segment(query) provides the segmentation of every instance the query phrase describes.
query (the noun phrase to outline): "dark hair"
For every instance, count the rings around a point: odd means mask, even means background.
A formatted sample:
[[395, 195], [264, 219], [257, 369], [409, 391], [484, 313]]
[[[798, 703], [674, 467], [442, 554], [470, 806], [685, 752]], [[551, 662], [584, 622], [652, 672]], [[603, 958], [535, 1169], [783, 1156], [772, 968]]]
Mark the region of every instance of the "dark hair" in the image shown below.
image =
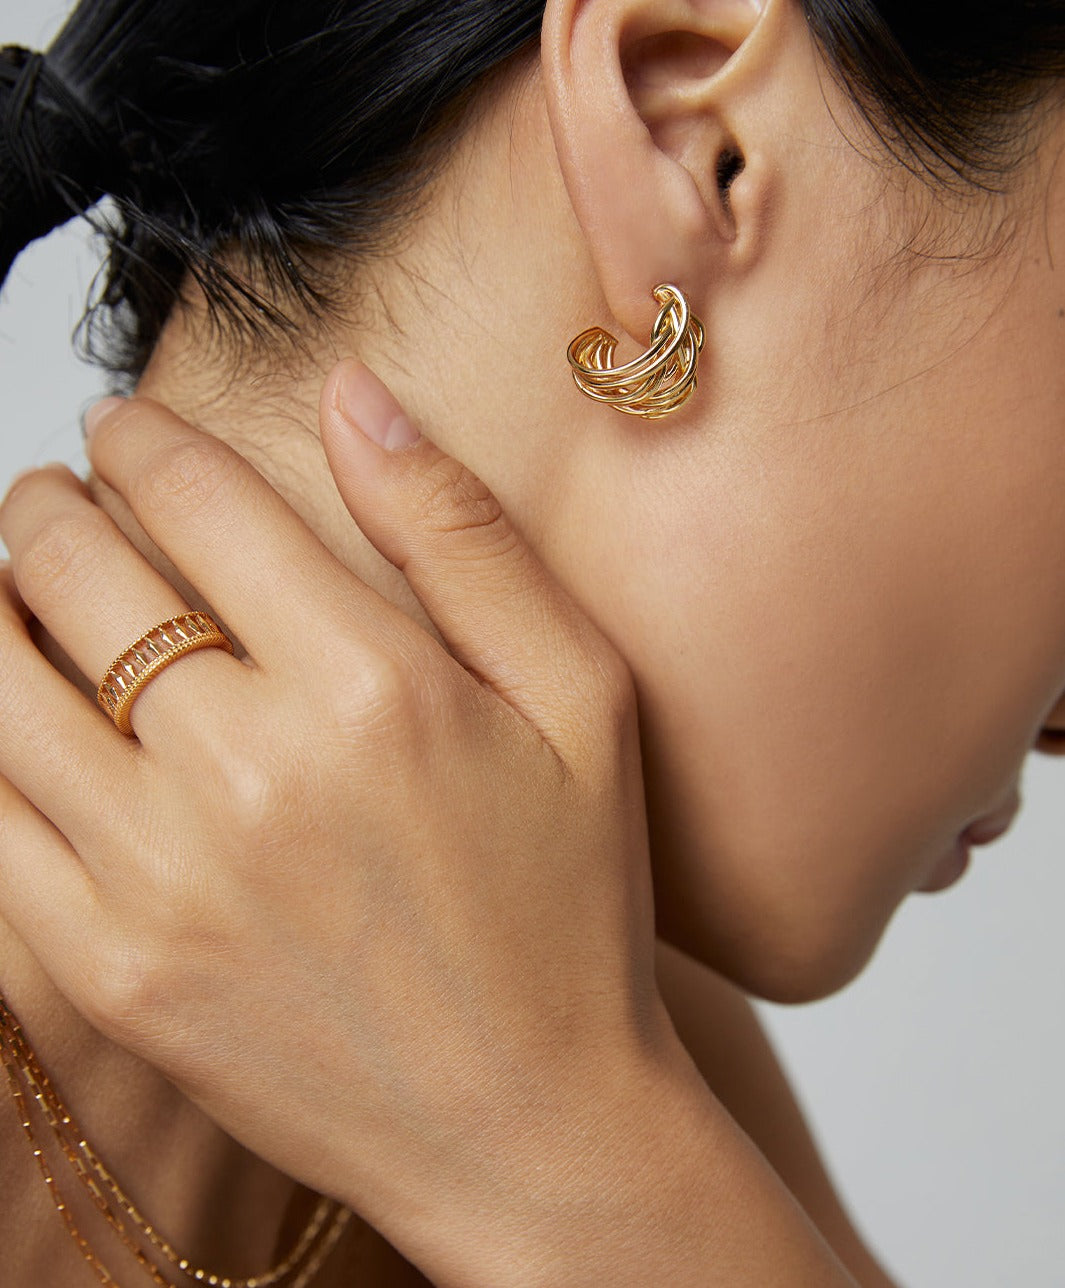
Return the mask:
[[[0, 282], [25, 244], [110, 194], [113, 216], [100, 222], [111, 250], [88, 328], [93, 356], [130, 386], [142, 372], [188, 272], [202, 284], [214, 321], [241, 340], [273, 343], [338, 310], [337, 263], [378, 250], [396, 219], [406, 218], [488, 75], [533, 45], [543, 16], [543, 0], [122, 0], [81, 0], [42, 61], [18, 50], [0, 50]], [[938, 181], [997, 187], [1019, 159], [1017, 119], [1065, 69], [1065, 0], [922, 0], [803, 0], [812, 34], [884, 144], [902, 163]]]
[[1065, 74], [1065, 2], [1061, 0], [857, 0], [803, 0], [808, 22], [828, 61], [853, 94], [875, 134], [904, 165], [934, 181], [997, 189], [1024, 155], [1025, 128], [1018, 131], [1018, 117], [1036, 105], [1051, 82]]

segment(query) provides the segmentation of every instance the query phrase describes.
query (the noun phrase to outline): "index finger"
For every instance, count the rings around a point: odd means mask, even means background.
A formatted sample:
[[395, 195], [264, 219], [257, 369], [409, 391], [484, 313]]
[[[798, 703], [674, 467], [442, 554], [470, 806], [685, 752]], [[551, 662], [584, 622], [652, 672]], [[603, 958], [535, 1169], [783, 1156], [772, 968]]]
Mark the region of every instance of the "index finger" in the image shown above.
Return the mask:
[[152, 399], [136, 397], [103, 408], [99, 418], [86, 417], [89, 458], [99, 477], [122, 496], [147, 534], [226, 622], [255, 661], [266, 670], [274, 663], [305, 665], [309, 652], [325, 644], [330, 632], [356, 633], [369, 644], [394, 648], [396, 632], [406, 639], [417, 629], [404, 614], [358, 579], [327, 547], [249, 461], [222, 441], [195, 427]]

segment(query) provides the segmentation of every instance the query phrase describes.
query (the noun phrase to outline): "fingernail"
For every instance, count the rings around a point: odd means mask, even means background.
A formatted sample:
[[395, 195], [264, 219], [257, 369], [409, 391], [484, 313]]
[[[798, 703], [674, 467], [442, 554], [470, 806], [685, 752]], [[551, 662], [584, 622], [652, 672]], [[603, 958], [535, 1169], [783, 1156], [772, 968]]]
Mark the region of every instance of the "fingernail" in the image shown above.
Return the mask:
[[337, 388], [337, 408], [353, 426], [378, 445], [390, 451], [399, 450], [412, 446], [419, 441], [420, 435], [387, 387], [364, 363], [353, 361], [344, 364]]
[[91, 439], [98, 425], [107, 414], [116, 406], [126, 401], [123, 397], [111, 396], [98, 401], [86, 411], [83, 420], [85, 435], [87, 442]]

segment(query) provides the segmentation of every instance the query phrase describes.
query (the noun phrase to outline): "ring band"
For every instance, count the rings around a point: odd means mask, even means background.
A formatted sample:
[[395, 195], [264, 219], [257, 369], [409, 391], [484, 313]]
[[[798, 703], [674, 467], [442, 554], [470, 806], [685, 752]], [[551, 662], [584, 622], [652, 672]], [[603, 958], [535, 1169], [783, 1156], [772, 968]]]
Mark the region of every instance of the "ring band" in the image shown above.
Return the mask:
[[234, 650], [232, 643], [207, 613], [193, 611], [167, 620], [148, 631], [118, 657], [106, 673], [98, 689], [97, 702], [103, 711], [112, 718], [120, 732], [128, 736], [133, 735], [129, 712], [134, 700], [153, 678], [174, 661], [188, 653], [204, 648], [219, 647], [232, 654]]

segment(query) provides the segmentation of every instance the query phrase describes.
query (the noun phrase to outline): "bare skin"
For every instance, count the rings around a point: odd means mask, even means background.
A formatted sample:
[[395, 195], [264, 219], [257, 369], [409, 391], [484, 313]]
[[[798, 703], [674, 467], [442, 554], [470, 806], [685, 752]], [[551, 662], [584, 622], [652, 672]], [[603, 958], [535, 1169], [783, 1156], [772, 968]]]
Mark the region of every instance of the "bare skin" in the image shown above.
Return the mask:
[[[246, 1274], [261, 1270], [287, 1248], [307, 1209], [306, 1193], [236, 1144], [149, 1067], [100, 1037], [59, 995], [6, 926], [0, 926], [8, 998], [33, 1022], [33, 1036], [41, 1055], [96, 1146], [149, 1215], [181, 1250], [208, 1267]], [[658, 960], [659, 985], [680, 1034], [717, 1097], [765, 1154], [862, 1288], [892, 1288], [892, 1282], [862, 1238], [835, 1191], [801, 1113], [750, 1003], [740, 990], [672, 948], [662, 944]], [[0, 1216], [4, 1274], [12, 1285], [91, 1283], [91, 1273], [62, 1229], [12, 1113], [0, 1115], [0, 1188], [6, 1197]], [[315, 1282], [325, 1288], [344, 1288], [352, 1282], [398, 1288], [428, 1281], [372, 1229], [355, 1220]], [[83, 1229], [114, 1270], [122, 1264], [97, 1216], [76, 1201], [76, 1189], [63, 1182], [75, 1201]], [[221, 1189], [226, 1195], [221, 1221], [211, 1194]]]
[[[478, 470], [538, 552], [627, 658], [641, 696], [657, 890], [664, 930], [743, 987], [791, 1000], [830, 992], [860, 969], [900, 899], [930, 877], [961, 827], [1007, 800], [1022, 759], [1065, 687], [1065, 628], [1057, 553], [1065, 542], [1059, 417], [1062, 331], [1050, 325], [1062, 293], [1047, 250], [1061, 228], [1063, 192], [1053, 173], [1063, 131], [1054, 122], [1014, 197], [993, 206], [933, 211], [944, 247], [971, 244], [1005, 227], [1014, 237], [974, 263], [930, 260], [919, 269], [892, 258], [926, 194], [848, 145], [838, 121], [858, 126], [825, 77], [791, 4], [705, 6], [673, 42], [642, 38], [676, 32], [660, 5], [549, 5], [542, 74], [511, 80], [464, 143], [399, 255], [374, 265], [352, 286], [353, 328], [329, 336], [307, 369], [232, 383], [204, 350], [196, 309], [171, 321], [141, 387], [249, 458], [349, 567], [425, 624], [403, 580], [356, 532], [327, 471], [312, 414], [322, 377], [337, 355], [357, 351], [381, 372], [441, 446]], [[66, 1011], [17, 944], [4, 942], [5, 985], [74, 1105], [150, 1209], [168, 1213], [173, 1237], [207, 1260], [259, 1269], [268, 1259], [292, 1187], [223, 1139], [156, 1074], [106, 1044]], [[643, 434], [579, 403], [560, 355], [567, 339], [592, 320], [615, 318], [637, 342], [653, 318], [649, 284], [683, 280], [708, 328], [709, 369], [700, 410], [671, 430]], [[24, 1204], [0, 1217], [2, 1246], [21, 1249], [23, 1282], [65, 1282], [79, 1260], [57, 1233], [11, 1124], [4, 1128], [3, 1167], [26, 1186]], [[775, 1164], [860, 1283], [883, 1282], [829, 1194], [798, 1130]], [[744, 1026], [741, 1007], [710, 1009], [704, 1031], [692, 1024], [692, 978], [673, 961], [662, 988], [689, 1050]], [[748, 1059], [767, 1069], [765, 1053], [715, 1070], [709, 1081], [753, 1138], [787, 1100], [782, 1089], [738, 1108]], [[404, 1283], [395, 1254], [359, 1231], [348, 1254], [364, 1282]], [[119, 498], [94, 481], [92, 493], [192, 603], [196, 597], [138, 531]], [[242, 1204], [222, 1223], [196, 1209], [207, 1177], [234, 1176]], [[723, 139], [748, 158], [724, 208], [711, 176]], [[590, 102], [628, 105], [609, 122], [567, 107], [578, 82]], [[619, 203], [614, 160], [626, 168], [629, 203]], [[1006, 527], [1018, 538], [1004, 549], [993, 535]]]

